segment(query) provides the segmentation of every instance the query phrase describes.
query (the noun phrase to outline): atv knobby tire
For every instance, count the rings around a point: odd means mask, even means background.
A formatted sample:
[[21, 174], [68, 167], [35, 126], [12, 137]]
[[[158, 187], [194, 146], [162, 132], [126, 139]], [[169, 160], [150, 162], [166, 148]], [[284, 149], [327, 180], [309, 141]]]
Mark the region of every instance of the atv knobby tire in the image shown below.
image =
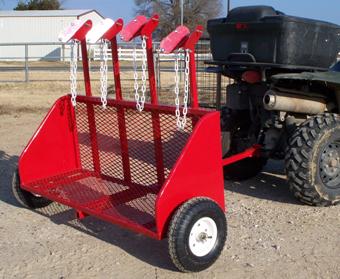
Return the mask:
[[340, 119], [339, 115], [333, 114], [324, 114], [311, 117], [297, 128], [293, 134], [289, 139], [285, 159], [286, 171], [290, 189], [298, 200], [307, 204], [317, 206], [327, 206], [339, 203], [340, 199]]

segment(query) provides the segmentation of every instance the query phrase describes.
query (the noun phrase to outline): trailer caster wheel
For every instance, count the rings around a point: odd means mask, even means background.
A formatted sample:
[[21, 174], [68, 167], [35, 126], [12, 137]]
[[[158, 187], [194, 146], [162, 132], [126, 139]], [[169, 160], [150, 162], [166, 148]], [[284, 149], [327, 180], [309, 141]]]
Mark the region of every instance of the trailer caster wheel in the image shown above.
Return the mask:
[[206, 198], [195, 198], [182, 205], [175, 213], [170, 224], [168, 235], [169, 251], [172, 260], [175, 266], [180, 270], [184, 272], [197, 272], [205, 269], [212, 265], [218, 258], [224, 246], [227, 235], [227, 225], [224, 213], [216, 203]]
[[13, 175], [12, 182], [12, 191], [14, 196], [18, 202], [18, 203], [24, 207], [33, 209], [42, 208], [47, 206], [53, 202], [47, 199], [33, 194], [27, 191], [23, 190], [20, 186], [20, 179], [19, 175], [18, 170], [16, 170]]

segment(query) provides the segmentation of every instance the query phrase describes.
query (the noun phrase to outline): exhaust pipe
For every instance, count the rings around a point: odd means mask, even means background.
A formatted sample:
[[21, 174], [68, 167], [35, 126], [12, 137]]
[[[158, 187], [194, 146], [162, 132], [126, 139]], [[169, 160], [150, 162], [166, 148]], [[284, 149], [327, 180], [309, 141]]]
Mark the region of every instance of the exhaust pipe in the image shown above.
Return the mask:
[[272, 90], [268, 90], [264, 96], [263, 101], [265, 109], [270, 110], [279, 111], [283, 111], [296, 113], [309, 114], [314, 114], [323, 113], [326, 109], [326, 103], [324, 99], [320, 98], [313, 98], [306, 96], [299, 96], [291, 94], [276, 91]]

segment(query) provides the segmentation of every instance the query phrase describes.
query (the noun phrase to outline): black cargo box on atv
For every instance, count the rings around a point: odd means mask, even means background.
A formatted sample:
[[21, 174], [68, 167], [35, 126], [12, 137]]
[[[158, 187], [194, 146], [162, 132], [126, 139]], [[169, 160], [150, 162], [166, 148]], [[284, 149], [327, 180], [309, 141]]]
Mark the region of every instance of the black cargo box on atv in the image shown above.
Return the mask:
[[307, 19], [298, 17], [288, 16], [267, 6], [251, 6], [247, 7], [241, 7], [233, 9], [226, 18], [213, 19], [208, 21], [208, 31], [210, 35], [212, 53], [214, 61], [233, 62], [244, 62], [265, 63], [302, 66], [322, 68], [328, 68], [335, 61], [340, 48], [340, 26], [322, 21]]

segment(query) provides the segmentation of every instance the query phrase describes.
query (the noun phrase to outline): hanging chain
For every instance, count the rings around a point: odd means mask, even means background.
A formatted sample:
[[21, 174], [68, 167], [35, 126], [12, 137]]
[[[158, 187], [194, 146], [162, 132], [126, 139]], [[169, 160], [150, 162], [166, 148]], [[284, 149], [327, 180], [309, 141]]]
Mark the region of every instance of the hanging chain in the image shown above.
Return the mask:
[[179, 122], [180, 116], [180, 108], [179, 91], [179, 82], [180, 84], [179, 75], [179, 62], [180, 56], [178, 52], [175, 55], [175, 62], [174, 66], [175, 74], [175, 103], [176, 109], [175, 114], [177, 118], [177, 125], [179, 129], [179, 125], [180, 121]]
[[190, 50], [187, 49], [185, 52], [185, 73], [184, 89], [183, 106], [183, 110], [182, 112], [183, 116], [181, 117], [180, 107], [179, 92], [179, 56], [180, 55], [176, 54], [175, 61], [175, 101], [176, 109], [175, 113], [177, 118], [176, 122], [179, 129], [184, 130], [187, 120], [188, 105], [189, 89], [189, 81], [190, 67], [189, 69], [190, 61]]
[[134, 45], [133, 56], [133, 63], [134, 77], [134, 81], [135, 99], [138, 106], [139, 103], [139, 91], [138, 93], [139, 88], [138, 79], [137, 62], [136, 44]]
[[147, 74], [146, 76], [147, 65], [147, 61], [146, 42], [146, 38], [144, 35], [142, 38], [142, 82], [141, 91], [142, 95], [140, 97], [139, 92], [139, 90], [137, 66], [137, 59], [136, 46], [134, 47], [133, 56], [134, 79], [134, 85], [135, 95], [136, 107], [139, 112], [143, 111], [144, 107], [145, 100], [146, 86]]
[[72, 40], [70, 45], [71, 49], [70, 68], [70, 82], [71, 100], [72, 104], [75, 108], [76, 105], [77, 89], [77, 66], [78, 54], [77, 56], [79, 42], [75, 40]]
[[107, 101], [108, 83], [108, 41], [104, 39], [100, 42], [101, 57], [100, 72], [100, 83], [101, 83], [100, 87], [101, 97], [102, 107], [105, 109], [107, 105]]
[[141, 112], [144, 108], [145, 99], [146, 87], [146, 83], [147, 75], [146, 77], [147, 61], [146, 42], [146, 38], [144, 35], [142, 38], [142, 85], [141, 89], [142, 95], [140, 100], [140, 104], [137, 103], [137, 109]]

